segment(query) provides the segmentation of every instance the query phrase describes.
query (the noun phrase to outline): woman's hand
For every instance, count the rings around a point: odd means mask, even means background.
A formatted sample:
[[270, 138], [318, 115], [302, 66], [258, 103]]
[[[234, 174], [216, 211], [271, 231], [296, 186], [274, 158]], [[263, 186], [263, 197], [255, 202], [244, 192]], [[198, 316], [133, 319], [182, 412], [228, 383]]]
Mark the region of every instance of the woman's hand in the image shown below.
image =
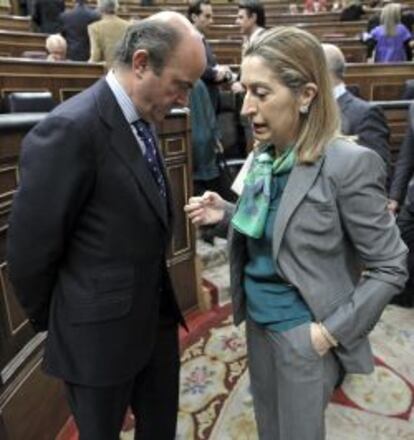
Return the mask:
[[310, 325], [310, 332], [311, 342], [315, 350], [321, 357], [325, 355], [329, 350], [332, 346], [330, 343], [323, 334], [320, 328], [317, 323], [313, 322]]
[[188, 204], [183, 208], [194, 225], [204, 225], [215, 224], [221, 221], [224, 216], [224, 212], [225, 202], [220, 195], [214, 192], [207, 191], [200, 197], [190, 197]]

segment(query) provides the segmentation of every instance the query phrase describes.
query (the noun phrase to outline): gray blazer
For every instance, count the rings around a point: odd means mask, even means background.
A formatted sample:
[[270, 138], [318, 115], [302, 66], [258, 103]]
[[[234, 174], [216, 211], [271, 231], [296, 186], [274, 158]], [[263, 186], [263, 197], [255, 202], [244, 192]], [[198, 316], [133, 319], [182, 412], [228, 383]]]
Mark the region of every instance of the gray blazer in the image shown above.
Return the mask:
[[[296, 287], [309, 307], [316, 321], [322, 321], [340, 345], [334, 350], [348, 373], [367, 373], [373, 370], [373, 358], [367, 336], [374, 327], [390, 298], [401, 291], [407, 278], [406, 261], [407, 250], [401, 239], [393, 217], [387, 210], [384, 188], [386, 175], [384, 161], [372, 151], [343, 139], [337, 139], [328, 146], [325, 155], [312, 165], [296, 165], [292, 171], [280, 203], [278, 214], [274, 225], [273, 258], [283, 278]], [[243, 272], [247, 257], [245, 236], [230, 228], [229, 234], [231, 285], [235, 323], [243, 321], [246, 314], [245, 295], [243, 289]], [[233, 208], [229, 203], [223, 225], [229, 221]]]

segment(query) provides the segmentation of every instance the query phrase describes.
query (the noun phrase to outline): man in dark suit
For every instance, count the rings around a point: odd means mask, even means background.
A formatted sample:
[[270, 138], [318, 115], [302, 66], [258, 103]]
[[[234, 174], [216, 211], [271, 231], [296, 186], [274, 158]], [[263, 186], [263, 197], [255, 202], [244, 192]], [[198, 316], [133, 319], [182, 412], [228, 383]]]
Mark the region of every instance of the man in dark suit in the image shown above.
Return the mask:
[[35, 24], [40, 32], [50, 34], [59, 33], [61, 25], [59, 18], [60, 14], [64, 11], [65, 7], [64, 0], [34, 0], [33, 5], [32, 19]]
[[373, 150], [380, 155], [389, 171], [390, 163], [390, 154], [389, 141], [390, 131], [384, 115], [380, 108], [353, 95], [347, 90], [344, 83], [345, 61], [343, 54], [337, 46], [330, 44], [323, 44], [323, 46], [334, 88], [334, 94], [340, 109], [342, 134], [356, 136], [356, 142]]
[[233, 75], [229, 67], [225, 65], [219, 65], [210, 45], [205, 36], [208, 32], [209, 27], [213, 22], [213, 10], [209, 0], [191, 0], [187, 10], [187, 18], [193, 23], [195, 27], [203, 36], [203, 40], [205, 47], [207, 63], [207, 67], [203, 73], [201, 78], [207, 87], [214, 110], [217, 114], [220, 109], [220, 101], [219, 84], [233, 81]]
[[28, 134], [22, 145], [20, 184], [14, 199], [9, 231], [8, 256], [11, 283], [36, 330], [48, 330], [44, 361], [45, 372], [65, 380], [69, 402], [82, 440], [118, 440], [125, 412], [129, 404], [137, 421], [136, 438], [150, 440], [172, 440], [175, 435], [178, 400], [178, 380], [179, 362], [177, 324], [182, 321], [166, 266], [166, 251], [170, 240], [172, 207], [168, 182], [153, 130], [153, 123], [160, 122], [173, 107], [187, 105], [189, 90], [205, 69], [205, 52], [201, 37], [188, 20], [175, 12], [162, 12], [132, 26], [125, 35], [118, 52], [114, 69], [90, 88], [62, 104]]
[[89, 59], [90, 51], [90, 46], [87, 26], [91, 23], [100, 19], [100, 14], [87, 6], [84, 0], [77, 0], [74, 8], [65, 12], [60, 15], [60, 19], [62, 27], [61, 32], [67, 42], [68, 47], [67, 52], [67, 57], [69, 60], [80, 61], [86, 61]]
[[389, 210], [395, 214], [399, 211], [397, 222], [401, 232], [401, 235], [409, 250], [408, 261], [409, 278], [403, 291], [397, 298], [393, 298], [393, 303], [407, 307], [414, 307], [414, 187], [410, 182], [414, 175], [414, 102], [410, 106], [408, 114], [408, 127], [402, 144], [400, 148], [397, 162], [394, 171], [389, 194], [389, 202], [388, 206]]

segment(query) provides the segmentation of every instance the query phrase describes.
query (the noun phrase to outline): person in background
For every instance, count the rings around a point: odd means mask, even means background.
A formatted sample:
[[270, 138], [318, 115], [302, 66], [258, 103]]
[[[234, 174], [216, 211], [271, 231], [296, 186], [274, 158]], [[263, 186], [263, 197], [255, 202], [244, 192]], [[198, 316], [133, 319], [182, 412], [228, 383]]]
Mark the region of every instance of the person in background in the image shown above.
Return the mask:
[[[244, 40], [242, 48], [242, 56], [246, 47], [265, 30], [266, 23], [265, 10], [259, 0], [240, 0], [238, 4], [238, 12], [236, 20], [236, 24], [239, 25]], [[247, 153], [253, 148], [253, 137], [250, 125], [245, 117], [241, 116], [240, 119], [240, 125], [242, 126], [244, 134]], [[238, 107], [240, 107], [242, 97], [244, 93], [244, 88], [239, 79], [232, 84], [231, 89], [236, 95]]]
[[337, 46], [330, 44], [323, 44], [322, 46], [327, 60], [327, 64], [333, 86], [333, 93], [340, 109], [341, 125], [341, 132], [346, 135], [355, 136], [358, 144], [365, 146], [373, 150], [383, 159], [388, 175], [390, 170], [390, 147], [389, 143], [390, 131], [383, 111], [377, 106], [363, 100], [355, 96], [347, 90], [344, 81], [346, 66], [344, 55]]
[[375, 367], [368, 337], [389, 300], [403, 288], [407, 275], [405, 260], [407, 251], [393, 217], [388, 211], [385, 193], [386, 169], [379, 155], [344, 138], [339, 132], [339, 118], [323, 50], [316, 37], [299, 28], [278, 26], [263, 33], [248, 46], [241, 67], [241, 80], [246, 89], [242, 112], [249, 117], [258, 146], [252, 154], [249, 166], [245, 167], [244, 185], [237, 205], [229, 204], [213, 191], [190, 199], [184, 210], [195, 225], [217, 224], [217, 230], [223, 233], [228, 229], [231, 290], [235, 325], [246, 319], [247, 351], [253, 401], [260, 440], [321, 440], [325, 438], [324, 411], [335, 388], [347, 373], [371, 373]]
[[61, 24], [59, 18], [60, 14], [64, 11], [65, 5], [64, 0], [34, 0], [32, 8], [32, 20], [35, 24], [40, 32], [48, 34], [53, 34], [61, 32]]
[[368, 9], [368, 7], [362, 4], [361, 0], [342, 0], [342, 9], [340, 15], [340, 21], [359, 21], [364, 16]]
[[318, 13], [327, 11], [327, 7], [326, 0], [305, 0], [303, 12], [306, 14]]
[[101, 20], [88, 25], [88, 31], [90, 42], [90, 56], [89, 61], [94, 62], [99, 62], [104, 61], [108, 69], [111, 67], [114, 57], [116, 47], [120, 42], [126, 30], [130, 24], [128, 21], [122, 19], [115, 14], [118, 8], [118, 0], [98, 0], [98, 8], [102, 16]]
[[191, 91], [190, 98], [191, 137], [193, 172], [194, 194], [200, 195], [209, 190], [221, 193], [219, 174], [219, 170], [217, 162], [216, 150], [220, 142], [220, 136], [216, 116], [210, 101], [207, 89], [203, 81], [198, 80]]
[[402, 237], [409, 249], [408, 262], [409, 278], [403, 292], [392, 300], [393, 303], [405, 307], [414, 307], [414, 188], [410, 182], [414, 175], [414, 102], [410, 106], [408, 116], [408, 127], [402, 144], [400, 148], [397, 162], [394, 171], [391, 185], [389, 193], [389, 201], [388, 208], [396, 216], [398, 212], [397, 223], [400, 228]]
[[66, 60], [67, 50], [67, 44], [65, 39], [59, 34], [54, 34], [48, 36], [45, 43], [45, 46], [48, 53], [47, 60], [50, 61], [62, 61]]
[[381, 24], [363, 35], [363, 39], [369, 46], [372, 45], [375, 47], [374, 61], [383, 63], [392, 62], [398, 62], [407, 61], [408, 57], [407, 53], [411, 52], [413, 44], [412, 35], [408, 30], [401, 22], [401, 5], [394, 3], [386, 5], [382, 10], [380, 19]]
[[74, 61], [87, 61], [90, 55], [90, 46], [88, 32], [88, 25], [100, 19], [100, 14], [96, 11], [88, 7], [85, 0], [76, 0], [74, 8], [70, 10], [67, 10], [60, 15], [61, 27], [61, 34], [66, 39], [68, 47], [67, 54], [67, 58]]
[[187, 105], [189, 92], [204, 70], [206, 63], [202, 39], [188, 20], [180, 14], [171, 11], [156, 14], [131, 26], [122, 40], [115, 57], [114, 68], [88, 89], [59, 105], [25, 137], [22, 147], [18, 189], [14, 196], [7, 244], [10, 281], [35, 330], [47, 331], [43, 367], [47, 373], [64, 381], [68, 400], [81, 440], [118, 440], [126, 411], [129, 405], [136, 419], [135, 440], [174, 440], [178, 409], [179, 369], [178, 322], [184, 324], [167, 268], [166, 255], [170, 245], [174, 207], [170, 187], [154, 129], [174, 107]]
[[187, 17], [194, 25], [197, 30], [201, 33], [205, 47], [207, 62], [207, 67], [201, 78], [207, 87], [212, 104], [215, 112], [218, 113], [220, 106], [219, 84], [225, 83], [229, 83], [233, 81], [233, 75], [230, 68], [227, 66], [218, 64], [210, 45], [206, 38], [206, 34], [210, 25], [213, 23], [213, 10], [209, 0], [192, 0], [189, 4], [187, 11]]
[[240, 0], [238, 4], [238, 13], [236, 19], [236, 23], [240, 28], [240, 32], [242, 33], [244, 41], [243, 46], [243, 52], [246, 46], [264, 31], [266, 23], [265, 12], [263, 5], [261, 4], [259, 0]]

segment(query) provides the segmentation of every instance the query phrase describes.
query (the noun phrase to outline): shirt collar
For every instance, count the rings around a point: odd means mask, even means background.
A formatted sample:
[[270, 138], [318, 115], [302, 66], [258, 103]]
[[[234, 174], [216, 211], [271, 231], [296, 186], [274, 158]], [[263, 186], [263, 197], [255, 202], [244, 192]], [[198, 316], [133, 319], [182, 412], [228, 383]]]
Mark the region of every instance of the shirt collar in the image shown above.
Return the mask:
[[248, 41], [251, 42], [263, 31], [263, 28], [259, 26], [259, 27], [256, 28], [252, 34], [248, 37]]
[[112, 69], [107, 74], [105, 78], [110, 88], [114, 95], [117, 102], [120, 107], [123, 114], [128, 123], [131, 124], [137, 121], [140, 117], [138, 112], [130, 97], [128, 95], [125, 90], [116, 77]]
[[344, 83], [342, 83], [334, 87], [333, 91], [335, 99], [337, 100], [338, 99], [343, 95], [346, 93], [346, 87]]

